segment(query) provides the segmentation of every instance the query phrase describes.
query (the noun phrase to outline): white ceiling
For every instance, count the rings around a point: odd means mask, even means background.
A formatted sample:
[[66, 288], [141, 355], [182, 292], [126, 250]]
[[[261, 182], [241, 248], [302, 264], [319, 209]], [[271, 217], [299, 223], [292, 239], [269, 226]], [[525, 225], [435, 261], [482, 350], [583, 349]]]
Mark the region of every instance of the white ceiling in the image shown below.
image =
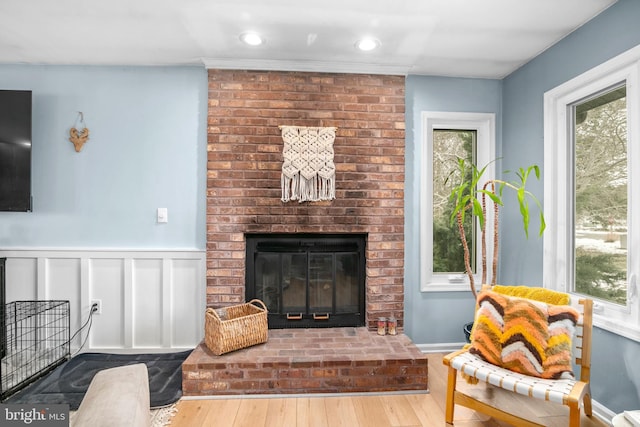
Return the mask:
[[[0, 63], [111, 65], [183, 65], [204, 64], [211, 68], [223, 68], [436, 75], [468, 77], [503, 78], [613, 4], [616, 0], [323, 0], [235, 0], [0, 0]], [[238, 36], [245, 31], [256, 31], [266, 36], [266, 44], [257, 47], [243, 46]], [[381, 46], [373, 52], [358, 52], [353, 45], [362, 36], [372, 36], [380, 40]]]

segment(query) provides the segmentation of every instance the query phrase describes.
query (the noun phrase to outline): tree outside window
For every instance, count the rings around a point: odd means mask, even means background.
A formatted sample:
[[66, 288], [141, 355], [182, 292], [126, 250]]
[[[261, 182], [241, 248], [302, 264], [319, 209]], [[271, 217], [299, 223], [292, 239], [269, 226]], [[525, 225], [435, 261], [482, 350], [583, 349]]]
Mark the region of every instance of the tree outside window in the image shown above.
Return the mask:
[[624, 305], [627, 297], [627, 162], [627, 125], [626, 86], [622, 85], [576, 104], [573, 108], [575, 128], [575, 229], [574, 233], [575, 261], [575, 291], [593, 297]]
[[[454, 201], [450, 200], [450, 195], [453, 182], [459, 182], [458, 177], [449, 176], [453, 173], [459, 173], [457, 166], [459, 157], [475, 164], [476, 136], [476, 130], [448, 130], [438, 129], [433, 131], [433, 269], [434, 273], [465, 273], [463, 249], [460, 240], [457, 223], [451, 224], [451, 217], [454, 207]], [[465, 216], [465, 230], [471, 255], [471, 263], [474, 273], [476, 264], [475, 237], [472, 216]]]

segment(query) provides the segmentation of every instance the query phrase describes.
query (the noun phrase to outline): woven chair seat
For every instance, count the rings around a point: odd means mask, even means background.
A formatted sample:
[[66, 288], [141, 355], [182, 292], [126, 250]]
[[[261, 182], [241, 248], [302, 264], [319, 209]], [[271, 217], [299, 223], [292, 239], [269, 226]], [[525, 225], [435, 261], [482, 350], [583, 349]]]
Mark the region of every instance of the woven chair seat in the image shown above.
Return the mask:
[[463, 352], [451, 359], [450, 366], [459, 371], [469, 376], [501, 388], [507, 390], [523, 395], [561, 404], [565, 403], [577, 381], [572, 379], [561, 379], [557, 380], [549, 379], [544, 379], [520, 374], [498, 366], [489, 363], [468, 352]]

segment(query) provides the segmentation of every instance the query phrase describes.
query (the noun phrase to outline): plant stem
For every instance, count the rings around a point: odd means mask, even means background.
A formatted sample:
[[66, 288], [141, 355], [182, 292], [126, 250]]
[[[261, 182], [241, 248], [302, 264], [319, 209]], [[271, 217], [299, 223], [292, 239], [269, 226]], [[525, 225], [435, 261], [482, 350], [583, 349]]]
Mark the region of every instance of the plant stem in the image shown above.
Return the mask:
[[471, 291], [475, 299], [477, 299], [477, 293], [475, 288], [475, 284], [473, 274], [470, 263], [470, 255], [464, 230], [463, 218], [460, 210], [456, 215], [463, 248], [465, 268], [469, 278], [470, 286]]

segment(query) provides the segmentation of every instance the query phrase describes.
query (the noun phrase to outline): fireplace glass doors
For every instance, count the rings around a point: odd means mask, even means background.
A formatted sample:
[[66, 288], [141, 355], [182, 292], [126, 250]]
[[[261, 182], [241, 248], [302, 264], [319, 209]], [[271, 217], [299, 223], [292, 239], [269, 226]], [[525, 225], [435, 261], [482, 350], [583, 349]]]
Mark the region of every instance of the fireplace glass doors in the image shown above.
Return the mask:
[[267, 234], [265, 235], [247, 235], [246, 292], [247, 300], [258, 298], [268, 306], [269, 328], [360, 326], [364, 326], [364, 313], [365, 235], [298, 235]]

